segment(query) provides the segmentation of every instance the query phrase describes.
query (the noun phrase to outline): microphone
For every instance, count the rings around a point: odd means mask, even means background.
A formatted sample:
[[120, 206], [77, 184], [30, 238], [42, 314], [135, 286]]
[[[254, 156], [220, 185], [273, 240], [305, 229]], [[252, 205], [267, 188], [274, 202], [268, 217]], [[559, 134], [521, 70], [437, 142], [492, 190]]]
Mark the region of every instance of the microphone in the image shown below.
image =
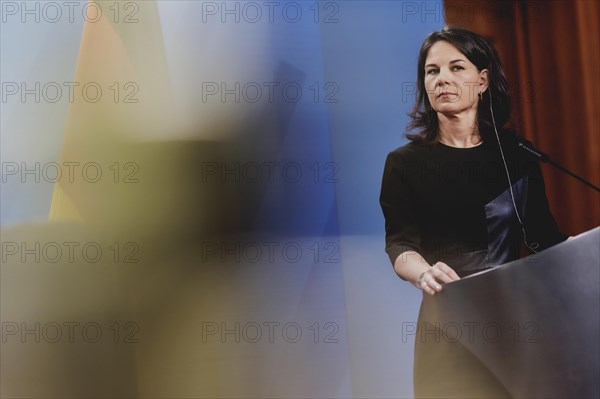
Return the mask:
[[550, 159], [548, 155], [536, 149], [536, 148], [529, 144], [525, 142], [521, 139], [517, 137], [517, 146], [522, 149], [529, 152], [530, 153], [539, 159], [543, 162], [548, 162]]
[[551, 160], [548, 155], [536, 149], [536, 148], [517, 137], [517, 146], [542, 161], [542, 162], [549, 163], [560, 170], [570, 175], [591, 188], [600, 193], [600, 187], [596, 186], [557, 163]]

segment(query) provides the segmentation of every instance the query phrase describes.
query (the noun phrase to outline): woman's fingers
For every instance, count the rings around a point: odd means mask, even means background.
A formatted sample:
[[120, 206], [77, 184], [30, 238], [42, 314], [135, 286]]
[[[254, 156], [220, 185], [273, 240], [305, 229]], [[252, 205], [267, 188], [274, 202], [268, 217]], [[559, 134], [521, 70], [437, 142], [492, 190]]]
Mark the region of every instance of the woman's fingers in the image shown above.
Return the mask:
[[435, 291], [431, 288], [428, 285], [424, 280], [421, 284], [421, 290], [425, 292], [430, 295], [434, 295], [435, 293]]
[[431, 273], [435, 278], [438, 281], [444, 284], [454, 281], [452, 278], [443, 271], [437, 268], [433, 267], [432, 266]]
[[425, 279], [424, 279], [421, 284], [421, 289], [425, 292], [430, 295], [435, 295], [435, 294], [437, 291], [432, 288], [432, 284], [428, 281]]
[[432, 267], [437, 267], [437, 269], [441, 271], [451, 279], [451, 281], [455, 281], [460, 279], [460, 278], [454, 270], [446, 264], [442, 262], [438, 262]]
[[435, 293], [442, 291], [442, 284], [449, 283], [460, 279], [460, 278], [453, 269], [443, 262], [436, 262], [430, 269], [425, 272], [420, 280], [419, 286], [422, 290], [430, 295], [435, 295]]
[[432, 276], [431, 269], [424, 274], [420, 284], [420, 288], [428, 294], [433, 295], [437, 292], [441, 291], [442, 287], [433, 275]]

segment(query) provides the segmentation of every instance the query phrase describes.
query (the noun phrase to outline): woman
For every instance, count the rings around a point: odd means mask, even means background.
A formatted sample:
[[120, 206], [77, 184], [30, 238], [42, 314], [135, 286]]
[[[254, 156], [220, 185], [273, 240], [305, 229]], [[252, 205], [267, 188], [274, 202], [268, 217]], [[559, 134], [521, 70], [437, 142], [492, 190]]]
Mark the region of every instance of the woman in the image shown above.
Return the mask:
[[410, 143], [388, 154], [384, 170], [380, 200], [386, 223], [386, 250], [397, 274], [432, 296], [442, 290], [443, 285], [465, 276], [518, 258], [522, 241], [534, 253], [565, 240], [567, 236], [559, 232], [550, 212], [539, 165], [524, 151], [518, 148], [516, 135], [502, 128], [510, 116], [510, 101], [508, 85], [496, 50], [480, 36], [464, 29], [446, 27], [440, 31], [431, 33], [425, 40], [420, 51], [418, 63], [418, 92], [409, 127], [413, 133], [406, 135]]
[[[559, 232], [549, 209], [540, 168], [536, 160], [517, 146], [517, 136], [503, 128], [510, 115], [510, 101], [508, 85], [496, 50], [480, 36], [463, 29], [446, 27], [440, 31], [431, 33], [424, 41], [418, 59], [417, 97], [409, 125], [408, 144], [389, 153], [385, 164], [380, 199], [386, 226], [386, 250], [397, 274], [428, 294], [433, 295], [442, 290], [443, 285], [473, 273], [519, 258], [522, 243], [534, 253], [565, 240], [567, 236]], [[417, 339], [415, 349], [415, 397], [504, 397], [509, 395], [491, 374], [461, 346], [434, 341], [425, 333], [425, 340]], [[423, 328], [420, 315], [419, 328]]]

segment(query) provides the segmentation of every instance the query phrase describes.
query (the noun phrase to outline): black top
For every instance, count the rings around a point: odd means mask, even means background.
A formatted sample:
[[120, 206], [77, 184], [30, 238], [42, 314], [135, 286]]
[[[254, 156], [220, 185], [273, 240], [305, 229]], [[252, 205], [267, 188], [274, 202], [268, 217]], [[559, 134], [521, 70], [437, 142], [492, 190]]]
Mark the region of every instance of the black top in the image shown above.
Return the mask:
[[[400, 253], [411, 250], [418, 252], [431, 264], [441, 261], [449, 265], [461, 276], [504, 263], [518, 258], [523, 235], [513, 204], [505, 169], [495, 135], [488, 135], [482, 144], [469, 148], [457, 148], [438, 143], [427, 145], [411, 142], [389, 153], [386, 160], [381, 189], [380, 202], [385, 217], [386, 239], [386, 251], [393, 265]], [[549, 209], [542, 175], [537, 160], [517, 146], [516, 135], [503, 131], [500, 137], [510, 175], [515, 203], [524, 224], [528, 244], [539, 251], [565, 240], [567, 236], [559, 231]]]

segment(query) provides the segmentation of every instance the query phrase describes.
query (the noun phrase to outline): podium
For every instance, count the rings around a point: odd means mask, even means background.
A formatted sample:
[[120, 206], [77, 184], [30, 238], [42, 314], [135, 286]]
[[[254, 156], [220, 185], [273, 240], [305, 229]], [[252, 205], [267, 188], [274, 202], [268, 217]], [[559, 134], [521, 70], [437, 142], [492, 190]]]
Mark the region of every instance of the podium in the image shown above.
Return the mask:
[[460, 397], [559, 398], [600, 398], [600, 254], [600, 227], [534, 255], [493, 268], [445, 285], [442, 292], [434, 296], [424, 295], [417, 328], [415, 354], [415, 397]]

